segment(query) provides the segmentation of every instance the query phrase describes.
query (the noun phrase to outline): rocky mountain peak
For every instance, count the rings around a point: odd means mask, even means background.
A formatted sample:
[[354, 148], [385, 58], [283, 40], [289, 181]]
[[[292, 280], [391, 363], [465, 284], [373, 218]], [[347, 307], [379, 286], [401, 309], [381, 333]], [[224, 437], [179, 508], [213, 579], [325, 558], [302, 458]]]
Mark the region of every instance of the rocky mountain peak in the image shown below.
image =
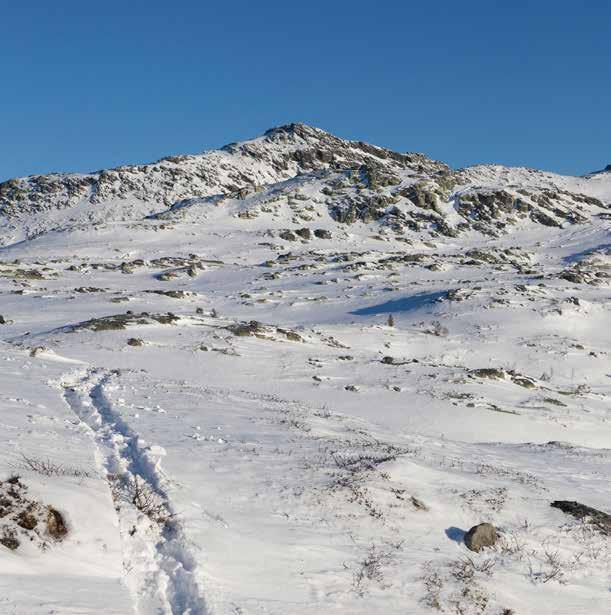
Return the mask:
[[52, 229], [73, 225], [140, 219], [183, 209], [183, 203], [203, 199], [213, 199], [218, 204], [256, 194], [256, 208], [264, 207], [263, 203], [281, 203], [287, 213], [295, 207], [287, 183], [296, 180], [301, 185], [299, 199], [320, 217], [329, 217], [338, 224], [366, 223], [388, 228], [399, 237], [409, 232], [438, 234], [454, 237], [468, 230], [490, 235], [504, 234], [517, 224], [527, 221], [554, 227], [584, 222], [590, 215], [597, 215], [609, 200], [601, 173], [580, 178], [567, 178], [530, 169], [514, 169], [497, 165], [483, 165], [457, 171], [420, 153], [401, 153], [361, 141], [346, 140], [307, 124], [292, 123], [268, 129], [262, 136], [196, 155], [170, 156], [151, 164], [124, 166], [88, 174], [53, 174], [14, 179], [0, 184], [0, 242], [15, 241]]

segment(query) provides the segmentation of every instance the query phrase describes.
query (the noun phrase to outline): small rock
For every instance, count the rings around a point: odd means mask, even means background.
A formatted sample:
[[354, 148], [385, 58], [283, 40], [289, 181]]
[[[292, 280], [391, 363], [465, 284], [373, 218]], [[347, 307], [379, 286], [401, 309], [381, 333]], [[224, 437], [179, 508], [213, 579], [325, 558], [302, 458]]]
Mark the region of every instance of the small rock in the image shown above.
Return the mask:
[[280, 233], [279, 232], [279, 237], [287, 241], [297, 241], [297, 236], [291, 231], [287, 230]]
[[20, 543], [16, 536], [14, 532], [6, 528], [3, 533], [0, 537], [0, 544], [7, 548], [11, 550], [15, 550], [19, 547]]
[[38, 346], [33, 348], [31, 348], [29, 353], [30, 357], [35, 357], [42, 352], [45, 352], [47, 349], [43, 346]]
[[255, 335], [263, 331], [261, 324], [258, 322], [253, 320], [248, 323], [239, 323], [225, 327], [236, 336], [241, 337], [245, 337]]
[[300, 229], [298, 229], [293, 232], [303, 239], [308, 240], [312, 239], [312, 233], [310, 229], [306, 227]]
[[428, 511], [428, 507], [420, 500], [414, 496], [410, 496], [410, 500], [412, 504], [417, 510]]
[[58, 511], [49, 505], [47, 518], [46, 522], [47, 530], [50, 536], [57, 540], [61, 540], [68, 532], [68, 530], [63, 517], [59, 511]]
[[142, 346], [144, 345], [144, 341], [140, 338], [129, 338], [126, 343], [130, 346]]
[[482, 378], [497, 379], [505, 379], [506, 373], [503, 369], [493, 368], [483, 368], [471, 370], [471, 374], [478, 377]]
[[481, 523], [471, 528], [464, 537], [464, 542], [468, 549], [479, 553], [483, 548], [492, 546], [496, 543], [498, 536], [496, 529], [491, 523]]
[[512, 382], [516, 384], [525, 388], [532, 389], [536, 387], [536, 383], [531, 379], [527, 377], [520, 376], [512, 377]]

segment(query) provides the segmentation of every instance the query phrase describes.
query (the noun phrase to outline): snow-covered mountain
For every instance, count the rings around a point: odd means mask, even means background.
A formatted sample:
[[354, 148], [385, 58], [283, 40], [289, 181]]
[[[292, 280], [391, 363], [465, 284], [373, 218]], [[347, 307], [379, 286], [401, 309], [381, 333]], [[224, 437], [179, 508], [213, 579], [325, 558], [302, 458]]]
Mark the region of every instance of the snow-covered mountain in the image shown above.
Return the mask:
[[53, 174], [11, 180], [0, 184], [0, 213], [2, 217], [2, 238], [5, 243], [36, 235], [53, 225], [60, 230], [74, 225], [138, 219], [166, 211], [185, 213], [185, 206], [196, 214], [204, 213], [209, 204], [246, 199], [254, 205], [253, 213], [276, 208], [292, 196], [313, 202], [316, 212], [343, 223], [378, 221], [379, 225], [398, 233], [411, 231], [452, 236], [470, 229], [495, 236], [526, 220], [550, 226], [577, 223], [608, 212], [611, 195], [608, 178], [595, 174], [582, 178], [570, 178], [528, 169], [513, 169], [496, 165], [475, 167], [456, 171], [421, 154], [401, 154], [360, 142], [345, 141], [321, 130], [301, 124], [293, 124], [272, 129], [259, 138], [199, 155], [170, 157], [148, 165], [126, 166], [90, 174]]
[[[56, 174], [16, 179], [0, 184], [0, 584], [0, 613], [279, 614], [459, 613], [465, 615], [603, 614], [608, 607], [610, 446], [609, 317], [611, 174], [608, 168], [579, 178], [532, 170], [485, 164], [456, 171], [419, 153], [401, 154], [360, 142], [350, 142], [303, 124], [290, 124], [220, 150], [87, 174]], [[496, 526], [497, 543], [478, 553], [465, 544], [465, 530], [485, 521]]]

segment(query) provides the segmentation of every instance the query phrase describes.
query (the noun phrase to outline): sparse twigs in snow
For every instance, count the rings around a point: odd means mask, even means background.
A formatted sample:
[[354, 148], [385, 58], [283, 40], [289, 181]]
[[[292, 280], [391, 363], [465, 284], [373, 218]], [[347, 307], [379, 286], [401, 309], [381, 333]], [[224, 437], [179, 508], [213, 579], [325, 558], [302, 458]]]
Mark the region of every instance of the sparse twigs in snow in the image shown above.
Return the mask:
[[444, 326], [437, 320], [432, 322], [432, 328], [429, 332], [438, 337], [447, 337], [449, 333], [448, 328]]
[[152, 489], [148, 483], [138, 476], [124, 475], [109, 475], [108, 478], [115, 502], [123, 501], [132, 505], [140, 512], [145, 515], [152, 521], [157, 524], [162, 526], [167, 524], [173, 519], [174, 515], [169, 511], [166, 503], [162, 497]]
[[472, 579], [476, 573], [481, 573], [491, 577], [492, 575], [497, 561], [493, 558], [487, 558], [477, 561], [470, 557], [465, 556], [464, 558], [455, 562], [454, 563], [451, 568], [451, 575], [458, 580], [464, 581]]
[[141, 480], [138, 476], [134, 476], [128, 483], [128, 493], [131, 503], [141, 512], [153, 520], [160, 523], [165, 523], [169, 516], [165, 503], [161, 499], [150, 487], [145, 481]]
[[391, 549], [383, 550], [374, 544], [370, 546], [364, 559], [359, 562], [357, 568], [353, 570], [353, 590], [362, 596], [365, 589], [364, 585], [366, 581], [375, 581], [381, 584], [384, 580], [384, 567], [388, 565], [392, 560], [394, 556], [393, 551], [401, 550], [403, 542], [401, 542], [391, 545]]
[[535, 572], [533, 563], [529, 560], [528, 566], [529, 568], [529, 576], [533, 582], [547, 583], [553, 580], [562, 583], [565, 571], [564, 568], [565, 563], [560, 558], [558, 552], [545, 549], [543, 553], [543, 561], [539, 563], [539, 569]]
[[491, 577], [494, 572], [496, 562], [491, 557], [480, 561], [467, 557], [460, 560], [453, 561], [443, 564], [430, 561], [425, 563], [421, 579], [424, 586], [424, 594], [421, 601], [424, 605], [441, 612], [454, 613], [458, 615], [476, 614], [480, 615], [486, 612], [491, 599], [483, 587], [477, 583], [480, 578]]
[[428, 562], [424, 563], [424, 567], [422, 579], [425, 592], [422, 601], [426, 606], [439, 610], [441, 609], [441, 592], [444, 585], [444, 581], [438, 569], [435, 568], [433, 562]]
[[32, 457], [22, 454], [19, 462], [13, 465], [24, 470], [28, 470], [41, 475], [49, 477], [58, 476], [66, 476], [78, 478], [92, 478], [92, 473], [81, 468], [53, 462], [49, 459], [37, 458]]

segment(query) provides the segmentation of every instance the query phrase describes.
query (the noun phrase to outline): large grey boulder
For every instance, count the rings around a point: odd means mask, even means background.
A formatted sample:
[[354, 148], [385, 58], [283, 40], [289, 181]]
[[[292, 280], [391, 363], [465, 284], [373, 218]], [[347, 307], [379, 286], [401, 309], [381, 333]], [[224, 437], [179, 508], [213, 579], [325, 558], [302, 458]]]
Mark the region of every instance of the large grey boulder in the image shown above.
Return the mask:
[[497, 530], [491, 523], [481, 523], [471, 528], [466, 534], [464, 538], [465, 545], [472, 551], [479, 552], [484, 548], [493, 546], [496, 542], [498, 538]]

